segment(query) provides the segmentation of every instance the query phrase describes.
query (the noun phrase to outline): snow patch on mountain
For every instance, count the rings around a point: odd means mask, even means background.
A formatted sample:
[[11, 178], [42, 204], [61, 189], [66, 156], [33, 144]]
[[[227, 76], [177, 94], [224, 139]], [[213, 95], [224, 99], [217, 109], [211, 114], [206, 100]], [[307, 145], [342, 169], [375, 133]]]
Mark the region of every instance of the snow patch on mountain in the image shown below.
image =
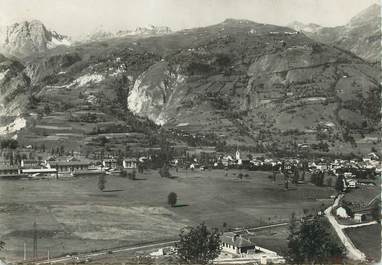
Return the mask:
[[60, 46], [70, 46], [71, 44], [71, 42], [66, 38], [60, 38], [52, 37], [51, 41], [47, 43], [47, 48], [50, 49]]

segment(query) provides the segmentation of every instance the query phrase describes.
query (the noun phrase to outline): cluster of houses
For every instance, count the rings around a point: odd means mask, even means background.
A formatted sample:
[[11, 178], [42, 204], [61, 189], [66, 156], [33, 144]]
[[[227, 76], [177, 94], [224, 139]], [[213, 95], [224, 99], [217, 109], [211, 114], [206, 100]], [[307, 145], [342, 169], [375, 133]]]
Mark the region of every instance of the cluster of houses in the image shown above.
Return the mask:
[[60, 176], [70, 176], [82, 174], [92, 174], [107, 173], [118, 168], [129, 170], [135, 170], [139, 161], [133, 158], [127, 158], [122, 160], [122, 164], [121, 167], [116, 159], [105, 159], [100, 162], [94, 161], [82, 161], [74, 157], [66, 157], [68, 158], [60, 157], [61, 158], [51, 157], [43, 161], [31, 160], [22, 160], [19, 165], [0, 164], [0, 177], [26, 177], [47, 176], [51, 176], [53, 175], [58, 178]]
[[181, 163], [176, 159], [176, 164], [180, 163], [187, 167], [195, 169], [196, 168], [239, 168], [251, 170], [278, 170], [281, 168], [292, 173], [295, 168], [303, 168], [308, 171], [313, 172], [317, 171], [321, 172], [330, 173], [336, 176], [345, 174], [346, 176], [359, 177], [359, 174], [366, 174], [365, 176], [370, 173], [380, 173], [382, 170], [379, 156], [377, 154], [373, 153], [368, 154], [362, 161], [356, 160], [332, 159], [334, 160], [322, 159], [316, 159], [309, 161], [305, 159], [296, 158], [290, 159], [282, 159], [266, 158], [262, 157], [254, 158], [250, 155], [245, 158], [242, 157], [240, 151], [237, 150], [234, 156], [227, 154], [218, 154], [210, 151], [208, 154], [208, 160], [203, 158], [202, 154], [193, 154], [193, 156], [188, 158], [188, 161]]
[[[336, 159], [332, 160], [322, 159], [309, 160], [297, 158], [289, 159], [280, 159], [260, 157], [254, 157], [248, 153], [244, 156], [237, 149], [234, 155], [221, 153], [217, 153], [214, 148], [203, 147], [203, 149], [199, 148], [189, 149], [182, 156], [175, 155], [176, 158], [170, 162], [170, 166], [194, 169], [204, 169], [209, 168], [224, 169], [234, 168], [252, 170], [284, 171], [291, 174], [297, 169], [302, 169], [311, 172], [322, 172], [335, 177], [341, 175], [345, 177], [346, 181], [346, 188], [353, 188], [366, 183], [358, 181], [361, 179], [367, 179], [370, 174], [374, 175], [381, 172], [380, 158], [377, 154], [373, 153], [368, 154], [362, 161], [358, 160], [348, 160]], [[151, 157], [130, 158], [126, 158], [122, 160], [115, 158], [104, 159], [101, 161], [87, 160], [80, 160], [74, 157], [50, 157], [44, 161], [30, 160], [22, 160], [20, 165], [15, 165], [0, 164], [0, 176], [19, 175], [60, 174], [72, 174], [82, 172], [94, 173], [98, 171], [109, 172], [120, 168], [127, 169], [135, 169], [148, 163]]]

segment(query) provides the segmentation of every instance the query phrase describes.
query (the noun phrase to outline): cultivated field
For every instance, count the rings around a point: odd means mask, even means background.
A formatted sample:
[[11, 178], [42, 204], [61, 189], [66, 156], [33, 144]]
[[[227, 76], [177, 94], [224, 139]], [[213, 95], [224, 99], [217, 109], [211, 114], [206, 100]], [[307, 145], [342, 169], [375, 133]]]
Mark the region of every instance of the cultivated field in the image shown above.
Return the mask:
[[[0, 180], [0, 240], [6, 241], [6, 249], [3, 254], [12, 259], [21, 258], [23, 254], [23, 244], [26, 243], [28, 257], [32, 256], [33, 230], [33, 223], [36, 219], [38, 234], [38, 256], [46, 256], [48, 247], [52, 257], [66, 253], [86, 251], [177, 238], [180, 228], [205, 221], [208, 225], [221, 228], [225, 222], [229, 227], [257, 226], [269, 223], [286, 222], [292, 212], [301, 215], [304, 209], [318, 210], [331, 202], [328, 197], [336, 192], [331, 188], [317, 187], [310, 184], [290, 185], [290, 190], [284, 190], [281, 178], [274, 183], [268, 177], [271, 173], [263, 172], [240, 171], [249, 175], [242, 180], [237, 178], [239, 171], [229, 170], [227, 176], [223, 170], [202, 171], [184, 171], [172, 172], [173, 178], [161, 178], [157, 171], [147, 171], [143, 174], [138, 175], [138, 180], [133, 181], [115, 176], [107, 176], [106, 191], [102, 192], [97, 189], [97, 177], [85, 177], [56, 180]], [[167, 194], [173, 191], [178, 194], [178, 207], [171, 208], [167, 204]]]
[[373, 225], [357, 228], [350, 228], [345, 230], [346, 233], [358, 249], [365, 253], [367, 257], [375, 261], [381, 261], [381, 224], [375, 224]]

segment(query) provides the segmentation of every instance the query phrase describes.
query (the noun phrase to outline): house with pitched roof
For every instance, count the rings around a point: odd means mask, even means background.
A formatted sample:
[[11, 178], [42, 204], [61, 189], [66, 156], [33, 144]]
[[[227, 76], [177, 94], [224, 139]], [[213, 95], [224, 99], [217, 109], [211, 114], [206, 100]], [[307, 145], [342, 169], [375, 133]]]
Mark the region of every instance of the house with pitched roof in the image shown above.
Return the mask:
[[231, 232], [227, 232], [223, 234], [221, 238], [222, 250], [229, 253], [234, 254], [238, 254], [247, 253], [247, 251], [252, 250], [256, 248], [255, 244], [248, 239], [244, 238], [242, 235], [235, 233]]

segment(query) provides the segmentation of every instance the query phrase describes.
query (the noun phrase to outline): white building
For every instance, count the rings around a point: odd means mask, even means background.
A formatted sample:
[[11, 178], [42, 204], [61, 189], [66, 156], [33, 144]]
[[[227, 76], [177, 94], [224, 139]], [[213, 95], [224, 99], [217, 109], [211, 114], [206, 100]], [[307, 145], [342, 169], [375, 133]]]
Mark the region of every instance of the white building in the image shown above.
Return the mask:
[[281, 264], [286, 262], [285, 258], [279, 255], [275, 252], [255, 245], [251, 240], [245, 238], [239, 234], [231, 232], [227, 232], [222, 235], [221, 239], [222, 245], [222, 252], [217, 259], [212, 262], [215, 264], [277, 264]]
[[349, 218], [349, 214], [348, 216], [346, 209], [342, 207], [340, 207], [336, 209], [336, 214], [338, 217], [345, 218]]
[[238, 234], [231, 232], [227, 232], [222, 235], [221, 239], [222, 245], [222, 250], [229, 253], [236, 254], [247, 253], [248, 250], [252, 250], [256, 248], [254, 243]]
[[136, 169], [137, 167], [137, 160], [132, 158], [128, 159], [124, 159], [123, 162], [123, 168], [126, 169]]

